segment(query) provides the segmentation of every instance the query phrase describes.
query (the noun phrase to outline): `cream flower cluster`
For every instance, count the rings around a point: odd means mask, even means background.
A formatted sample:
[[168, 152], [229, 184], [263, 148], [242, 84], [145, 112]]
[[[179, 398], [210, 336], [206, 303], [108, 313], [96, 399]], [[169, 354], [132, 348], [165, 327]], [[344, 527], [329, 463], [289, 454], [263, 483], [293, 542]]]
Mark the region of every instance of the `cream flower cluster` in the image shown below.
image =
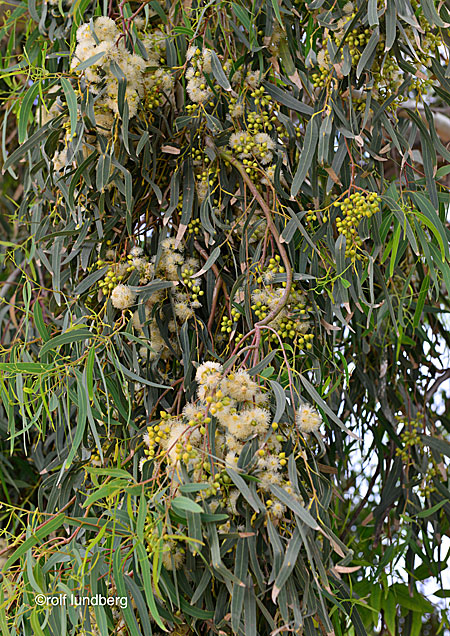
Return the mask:
[[181, 243], [175, 248], [176, 243], [174, 238], [168, 237], [162, 241], [162, 254], [156, 272], [157, 276], [169, 280], [175, 281], [179, 280], [178, 268], [181, 268], [181, 274], [186, 270], [192, 269], [195, 270], [199, 269], [199, 261], [194, 257], [186, 257], [184, 254], [184, 248]]
[[[246, 236], [246, 241], [251, 244], [259, 241], [264, 238], [267, 227], [267, 222], [261, 209], [256, 209], [249, 226], [247, 225], [248, 214], [242, 208], [237, 205], [235, 205], [232, 210], [234, 217], [234, 221], [233, 226], [236, 233], [241, 240], [244, 240], [244, 232]], [[252, 229], [250, 235], [250, 227]]]
[[[145, 305], [145, 316], [150, 335], [150, 353], [144, 347], [141, 351], [141, 355], [153, 361], [159, 358], [165, 360], [173, 355], [161, 334], [156, 317], [156, 311], [161, 321], [165, 320], [162, 308], [154, 309], [156, 305], [161, 305], [169, 293], [176, 319], [182, 324], [195, 315], [195, 310], [202, 306], [198, 298], [200, 293], [198, 281], [191, 283], [190, 277], [200, 266], [198, 259], [184, 256], [184, 249], [182, 243], [175, 249], [175, 239], [168, 237], [162, 241], [162, 251], [160, 261], [155, 265], [155, 256], [149, 261], [143, 254], [141, 248], [133, 248], [130, 253], [132, 266], [140, 272], [140, 285], [147, 284], [153, 277], [185, 284], [184, 290], [159, 290], [151, 294]], [[178, 328], [175, 320], [170, 320], [168, 324], [169, 340], [174, 351], [179, 354], [180, 350], [176, 335]], [[137, 310], [133, 316], [132, 324], [136, 330], [143, 332], [143, 327]]]
[[102, 16], [95, 19], [93, 32], [89, 24], [82, 24], [77, 31], [77, 44], [71, 66], [75, 71], [80, 64], [101, 53], [103, 57], [84, 69], [84, 74], [90, 90], [94, 94], [100, 93], [103, 80], [106, 85], [106, 91], [97, 101], [97, 108], [107, 108], [115, 114], [118, 114], [118, 93], [119, 81], [112, 71], [112, 63], [117, 64], [127, 79], [126, 96], [131, 117], [137, 113], [138, 99], [143, 97], [143, 75], [146, 65], [145, 59], [128, 51], [125, 45], [125, 41], [115, 23], [111, 18]]
[[[276, 433], [278, 423], [271, 424], [266, 393], [244, 368], [225, 374], [221, 363], [209, 361], [200, 365], [196, 370], [197, 392], [197, 401], [186, 404], [182, 417], [172, 417], [162, 412], [161, 424], [149, 428], [144, 440], [148, 446], [147, 457], [166, 457], [168, 470], [173, 475], [172, 467], [176, 467], [181, 463], [190, 471], [195, 482], [206, 482], [209, 488], [199, 494], [199, 501], [206, 498], [211, 510], [224, 509], [232, 515], [238, 514], [237, 504], [241, 493], [233, 485], [226, 472], [227, 467], [238, 471], [238, 459], [248, 439], [256, 439], [258, 448], [253, 467], [253, 474], [258, 477], [258, 486], [262, 494], [269, 493], [273, 485], [281, 486], [292, 497], [301, 500], [292, 488], [284, 473], [287, 462], [281, 444], [283, 437]], [[275, 520], [283, 516], [286, 507], [273, 496], [267, 503], [271, 515]], [[205, 473], [206, 459], [210, 454], [214, 457], [218, 472], [214, 475]], [[207, 431], [213, 415], [216, 419], [217, 425], [213, 441]], [[228, 529], [226, 524], [221, 531]]]
[[[208, 102], [213, 98], [214, 93], [205, 76], [212, 73], [212, 50], [204, 47], [203, 51], [194, 46], [190, 46], [186, 53], [186, 59], [190, 64], [186, 72], [187, 85], [186, 89], [192, 102], [199, 104]], [[231, 85], [238, 85], [242, 80], [242, 75], [241, 71], [236, 71], [230, 79]], [[223, 64], [223, 69], [226, 75], [230, 75], [232, 63], [230, 59]]]
[[250, 88], [254, 89], [259, 87], [261, 82], [261, 75], [259, 71], [248, 71], [246, 75], [244, 80], [245, 84], [249, 86]]
[[[136, 269], [137, 265], [137, 259], [130, 253], [126, 259], [122, 259], [117, 255], [116, 250], [110, 247], [105, 254], [105, 260], [101, 259], [97, 259], [96, 266], [101, 269], [107, 266], [107, 270], [104, 276], [98, 283], [99, 288], [104, 296], [111, 294], [114, 306], [121, 309], [126, 308], [118, 306], [121, 304], [120, 298], [124, 298], [124, 291], [122, 288], [127, 286], [123, 281], [130, 273]], [[142, 248], [133, 248], [137, 250]], [[114, 304], [117, 300], [117, 304]]]
[[[147, 91], [159, 85], [164, 91], [173, 90], [173, 79], [164, 69], [158, 68], [151, 73], [146, 72], [149, 67], [159, 67], [165, 56], [165, 37], [162, 31], [158, 30], [144, 37], [142, 41], [149, 59], [145, 60], [140, 56], [129, 51], [125, 44], [125, 39], [112, 18], [101, 16], [96, 19], [92, 29], [89, 23], [81, 25], [77, 31], [77, 44], [71, 66], [75, 73], [80, 64], [101, 53], [101, 58], [95, 61], [82, 71], [91, 92], [98, 95], [96, 102], [96, 110], [106, 115], [99, 123], [109, 130], [111, 123], [111, 115], [118, 115], [118, 97], [119, 81], [113, 71], [115, 63], [126, 78], [126, 98], [129, 110], [129, 116], [133, 117], [137, 112], [139, 101], [143, 99]], [[106, 88], [102, 90], [104, 83]]]
[[129, 286], [122, 284], [118, 284], [113, 290], [111, 294], [111, 301], [114, 307], [122, 310], [127, 308], [134, 304], [136, 299], [136, 295]]
[[[141, 348], [140, 353], [142, 358], [148, 357], [151, 362], [158, 359], [167, 360], [173, 355], [162, 335], [158, 326], [155, 313], [154, 309], [156, 305], [160, 305], [165, 299], [165, 290], [157, 290], [147, 300], [145, 306], [145, 321], [148, 325], [149, 340], [148, 343], [150, 350], [144, 347]], [[176, 338], [177, 327], [174, 320], [170, 320], [168, 324], [169, 340], [174, 351], [178, 355], [180, 351]], [[141, 337], [144, 338], [144, 324], [141, 323], [138, 310], [133, 313], [132, 322], [133, 326], [136, 330], [141, 332]], [[158, 316], [161, 320], [165, 319], [161, 308], [160, 307]]]
[[[112, 305], [117, 309], [123, 310], [130, 307], [136, 303], [136, 295], [126, 283], [126, 279], [132, 272], [137, 270], [140, 276], [139, 281], [140, 285], [144, 285], [154, 277], [155, 267], [144, 254], [143, 248], [139, 246], [133, 246], [125, 259], [121, 259], [113, 248], [106, 250], [105, 256], [106, 260], [99, 259], [96, 264], [98, 268], [102, 268], [106, 265], [108, 266], [105, 276], [99, 282], [99, 288], [106, 299], [110, 296]], [[151, 319], [154, 306], [164, 301], [166, 296], [164, 290], [157, 290], [149, 297], [144, 308], [145, 322], [150, 321], [148, 327], [150, 335], [149, 346], [150, 350], [144, 346], [139, 350], [142, 358], [149, 357], [151, 361], [159, 358], [166, 359], [172, 354], [160, 332], [155, 316]], [[134, 328], [142, 333], [144, 326], [140, 320], [138, 309], [132, 315], [132, 324]], [[171, 320], [168, 324], [169, 335], [175, 335], [177, 330], [175, 321]], [[172, 345], [175, 352], [179, 354], [179, 347], [174, 336]], [[161, 310], [159, 316], [163, 319]]]
[[[180, 350], [177, 334], [179, 327], [195, 315], [195, 310], [202, 306], [199, 299], [204, 293], [200, 288], [201, 282], [197, 279], [191, 280], [191, 275], [201, 267], [198, 259], [192, 256], [185, 256], [183, 245], [175, 246], [175, 239], [168, 237], [162, 243], [162, 253], [158, 263], [155, 262], [156, 257], [148, 258], [141, 246], [133, 246], [125, 259], [120, 257], [111, 246], [106, 250], [105, 259], [99, 259], [96, 263], [97, 268], [101, 269], [107, 266], [105, 274], [98, 284], [99, 292], [106, 298], [110, 297], [112, 305], [117, 309], [127, 309], [136, 303], [136, 295], [126, 283], [130, 274], [136, 270], [139, 275], [139, 285], [145, 285], [155, 278], [172, 281], [180, 285], [168, 290], [158, 290], [152, 293], [145, 303], [143, 321], [137, 309], [132, 316], [132, 325], [144, 338], [144, 321], [147, 329], [145, 333], [149, 335], [148, 345], [140, 348], [141, 359], [160, 360], [168, 360], [173, 354], [180, 355]], [[168, 345], [161, 333], [157, 320], [164, 323], [167, 319], [163, 309], [163, 304], [168, 301], [171, 303], [175, 316], [167, 324], [169, 340], [172, 350]]]
[[205, 73], [209, 74], [212, 70], [211, 65], [211, 51], [205, 48], [202, 53], [197, 47], [190, 47], [187, 51], [186, 56], [186, 60], [190, 62], [190, 65], [186, 72], [187, 85], [186, 89], [191, 100], [196, 103], [202, 103], [207, 102], [212, 98], [214, 94], [205, 77]]
[[308, 434], [317, 431], [322, 423], [322, 419], [319, 413], [308, 403], [303, 403], [300, 407], [297, 412], [296, 417], [296, 423], [301, 432]]
[[231, 149], [237, 153], [239, 159], [247, 159], [254, 157], [263, 164], [267, 164], [271, 162], [273, 158], [273, 151], [275, 148], [275, 142], [268, 133], [262, 132], [252, 135], [248, 132], [241, 131], [232, 133], [229, 140], [229, 145]]
[[173, 541], [165, 541], [163, 544], [162, 554], [161, 556], [163, 564], [166, 570], [172, 571], [173, 570], [177, 570], [181, 568], [184, 562], [184, 549], [178, 547], [176, 542], [172, 540]]
[[[274, 329], [279, 332], [282, 337], [288, 337], [292, 338], [299, 336], [299, 345], [307, 344], [314, 337], [310, 333], [312, 326], [309, 320], [309, 314], [307, 306], [307, 299], [305, 295], [293, 285], [289, 296], [288, 301], [277, 315], [269, 324]], [[258, 318], [264, 318], [266, 313], [277, 308], [284, 295], [284, 288], [279, 286], [275, 287], [272, 283], [275, 275], [272, 269], [268, 269], [261, 275], [265, 286], [256, 288], [251, 295], [252, 303], [252, 308], [255, 312]], [[276, 338], [275, 334], [272, 333], [274, 341]], [[312, 347], [305, 345], [308, 349]]]

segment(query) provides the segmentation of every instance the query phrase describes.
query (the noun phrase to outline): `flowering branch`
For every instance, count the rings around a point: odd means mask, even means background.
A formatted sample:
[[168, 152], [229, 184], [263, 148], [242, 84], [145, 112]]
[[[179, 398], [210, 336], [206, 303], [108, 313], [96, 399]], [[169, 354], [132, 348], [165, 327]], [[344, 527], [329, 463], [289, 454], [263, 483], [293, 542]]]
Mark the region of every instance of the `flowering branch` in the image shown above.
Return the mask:
[[273, 220], [272, 212], [269, 207], [248, 175], [243, 165], [229, 153], [221, 151], [219, 154], [221, 158], [228, 162], [238, 170], [249, 189], [261, 207], [265, 215], [268, 226], [275, 240], [286, 271], [286, 286], [283, 295], [278, 303], [271, 312], [268, 313], [266, 317], [256, 323], [254, 327], [260, 327], [268, 324], [273, 321], [287, 303], [290, 293], [292, 285], [292, 270], [288, 256], [279, 236], [278, 231]]

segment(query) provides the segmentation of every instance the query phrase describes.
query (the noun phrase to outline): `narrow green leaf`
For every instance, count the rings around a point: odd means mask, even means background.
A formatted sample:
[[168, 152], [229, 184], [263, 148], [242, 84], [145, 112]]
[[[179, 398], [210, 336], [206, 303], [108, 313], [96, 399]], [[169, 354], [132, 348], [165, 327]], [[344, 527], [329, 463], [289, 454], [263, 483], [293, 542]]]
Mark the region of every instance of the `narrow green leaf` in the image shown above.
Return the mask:
[[319, 529], [318, 524], [308, 511], [297, 501], [281, 487], [273, 484], [271, 484], [270, 489], [279, 500], [293, 511], [298, 518], [309, 527], [315, 530]]
[[86, 472], [97, 475], [101, 475], [129, 480], [133, 480], [133, 476], [125, 470], [117, 468], [105, 468], [95, 467], [87, 465], [85, 468]]
[[245, 628], [245, 636], [258, 636], [257, 626], [256, 603], [256, 598], [252, 578], [250, 575], [247, 580], [247, 584], [244, 597], [244, 613], [245, 618], [244, 622]]
[[290, 540], [285, 554], [283, 563], [279, 571], [272, 590], [272, 601], [275, 603], [281, 590], [293, 572], [300, 550], [302, 543], [301, 536], [297, 528], [294, 528], [293, 534]]
[[450, 589], [441, 589], [434, 592], [434, 595], [440, 598], [450, 598]]
[[393, 237], [392, 249], [389, 266], [389, 276], [392, 278], [394, 270], [398, 249], [400, 240], [401, 232], [401, 227], [398, 223]]
[[369, 26], [375, 26], [379, 24], [379, 21], [377, 7], [377, 0], [368, 0], [368, 9], [367, 14], [368, 18]]
[[48, 136], [50, 123], [49, 122], [39, 129], [29, 138], [11, 153], [7, 158], [5, 162], [3, 167], [3, 171], [9, 170], [15, 163], [31, 149], [37, 147], [38, 143], [42, 140]]
[[448, 503], [447, 500], [442, 500], [430, 508], [423, 510], [422, 510], [417, 513], [417, 517], [420, 518], [426, 518], [433, 515], [434, 513], [438, 511], [447, 503]]
[[[244, 604], [245, 588], [237, 584], [233, 584], [233, 591], [231, 601], [231, 625], [234, 632], [238, 634], [240, 624], [241, 616]], [[235, 569], [234, 573], [238, 580], [245, 580], [248, 570], [248, 546], [246, 538], [239, 538], [236, 547]]]
[[144, 585], [144, 591], [151, 617], [163, 631], [168, 632], [167, 628], [164, 625], [158, 611], [154, 596], [152, 582], [151, 569], [146, 550], [140, 542], [136, 544], [137, 554]]
[[86, 378], [88, 394], [90, 400], [92, 401], [94, 398], [93, 373], [95, 358], [95, 348], [91, 347], [89, 351], [88, 357], [86, 363]]
[[349, 430], [333, 412], [326, 403], [321, 397], [316, 390], [308, 380], [300, 373], [300, 379], [303, 385], [311, 397], [325, 412], [337, 425], [349, 435], [355, 439], [360, 439], [356, 434]]
[[[413, 199], [418, 205], [423, 215], [427, 217], [428, 221], [426, 223], [431, 230], [435, 235], [440, 247], [442, 254], [442, 260], [450, 260], [450, 254], [449, 243], [446, 232], [438, 214], [427, 197], [423, 194], [419, 192], [415, 192], [411, 194]], [[417, 215], [417, 211], [413, 210], [413, 213]]]
[[132, 609], [131, 602], [128, 594], [127, 594], [123, 571], [121, 567], [121, 552], [120, 548], [117, 548], [114, 553], [113, 566], [114, 580], [117, 590], [119, 596], [128, 598], [128, 602], [125, 608], [121, 608], [127, 628], [131, 636], [142, 636]]
[[231, 6], [232, 9], [238, 19], [248, 32], [251, 33], [252, 29], [252, 23], [251, 16], [247, 10], [241, 6], [236, 3], [232, 3]]
[[329, 164], [329, 151], [330, 139], [333, 123], [333, 119], [330, 113], [323, 118], [320, 128], [318, 143], [318, 162], [320, 165]]
[[191, 276], [191, 280], [199, 277], [208, 271], [216, 261], [220, 255], [221, 252], [220, 247], [216, 247], [211, 253], [207, 260], [203, 266], [198, 272]]
[[199, 492], [199, 491], [208, 489], [210, 487], [209, 483], [189, 483], [185, 484], [182, 484], [179, 488], [180, 492], [185, 493]]
[[31, 613], [30, 620], [31, 627], [33, 628], [33, 634], [36, 636], [46, 636], [46, 635], [42, 629], [41, 625], [39, 621], [39, 617], [38, 608], [34, 607]]
[[[279, 43], [279, 55], [282, 61], [285, 70], [288, 76], [291, 77], [295, 75], [297, 68], [296, 70], [295, 64], [290, 51], [288, 42], [286, 38], [282, 37]], [[273, 3], [278, 7], [277, 0], [272, 0]]]
[[123, 365], [108, 351], [108, 356], [112, 364], [118, 369], [122, 371], [122, 373], [130, 379], [136, 382], [157, 388], [164, 389], [172, 389], [172, 387], [167, 386], [158, 384], [150, 381], [138, 375]]
[[420, 5], [423, 11], [424, 16], [429, 24], [438, 26], [439, 27], [449, 27], [450, 24], [443, 21], [436, 10], [434, 0], [422, 0]]
[[66, 344], [71, 344], [93, 338], [96, 335], [85, 329], [77, 329], [72, 331], [66, 332], [55, 337], [47, 341], [42, 347], [39, 353], [39, 357], [43, 357], [46, 353], [59, 347]]
[[298, 163], [297, 169], [291, 187], [291, 196], [296, 197], [311, 166], [313, 158], [318, 142], [318, 126], [316, 117], [312, 117], [308, 123], [306, 130], [304, 142], [301, 154]]
[[207, 526], [210, 543], [212, 566], [220, 575], [229, 581], [243, 587], [245, 587], [244, 583], [236, 577], [236, 575], [226, 568], [221, 559], [219, 541], [216, 527], [212, 523]]
[[223, 89], [227, 91], [231, 91], [231, 86], [229, 81], [225, 74], [221, 63], [216, 53], [213, 49], [208, 49], [211, 54], [211, 66], [213, 75], [217, 82]]
[[[268, 366], [276, 356], [279, 351], [276, 349], [272, 351], [255, 365], [248, 370], [249, 375], [253, 376], [256, 375], [263, 375], [264, 371], [274, 368]], [[268, 377], [267, 375], [264, 377]]]
[[72, 462], [84, 436], [87, 420], [87, 396], [82, 381], [81, 374], [77, 373], [77, 387], [78, 409], [78, 415], [75, 435], [71, 445], [69, 453], [64, 466], [67, 471]]
[[441, 257], [443, 264], [445, 261], [445, 255], [446, 247], [448, 250], [448, 246], [444, 242], [442, 236], [439, 231], [435, 224], [427, 217], [423, 214], [415, 210], [412, 213], [430, 229], [432, 233], [435, 237], [439, 245], [440, 253], [441, 253]]
[[183, 196], [182, 211], [180, 227], [177, 237], [177, 240], [181, 240], [185, 230], [191, 218], [195, 191], [195, 179], [191, 159], [189, 158], [184, 162], [183, 173]]
[[102, 51], [90, 57], [76, 66], [75, 68], [77, 72], [80, 72], [91, 66], [95, 64], [102, 59], [106, 52], [107, 51]]
[[284, 25], [281, 17], [280, 8], [278, 2], [278, 0], [270, 0], [272, 1], [272, 5], [275, 13], [275, 15], [279, 23], [283, 30], [284, 30]]
[[358, 63], [356, 74], [358, 79], [366, 67], [368, 70], [371, 66], [371, 59], [374, 55], [379, 41], [380, 33], [379, 27], [376, 27], [371, 36], [368, 43], [363, 51], [360, 59]]
[[11, 362], [7, 363], [3, 362], [0, 365], [0, 369], [6, 372], [15, 374], [20, 373], [29, 373], [34, 375], [44, 373], [50, 371], [54, 368], [53, 364], [36, 363], [20, 362]]
[[394, 2], [386, 2], [385, 23], [386, 38], [385, 49], [387, 51], [391, 49], [395, 41], [397, 33], [397, 10]]
[[113, 480], [107, 484], [93, 491], [86, 499], [82, 505], [83, 508], [86, 508], [97, 501], [123, 491], [128, 484], [129, 483], [120, 478], [118, 478]]
[[21, 145], [24, 142], [27, 136], [27, 128], [34, 101], [39, 93], [40, 87], [40, 79], [30, 86], [26, 92], [19, 110], [18, 119], [18, 140]]
[[76, 296], [81, 295], [102, 278], [106, 272], [110, 268], [107, 266], [94, 271], [84, 278], [81, 281], [75, 288], [73, 291], [73, 295]]
[[73, 88], [70, 82], [67, 78], [61, 77], [61, 83], [66, 99], [69, 111], [71, 130], [72, 137], [76, 130], [77, 120], [77, 98]]
[[249, 487], [243, 478], [235, 471], [231, 468], [227, 466], [226, 470], [228, 474], [244, 498], [256, 512], [260, 512], [263, 508], [263, 504], [254, 496]]
[[272, 390], [275, 396], [276, 404], [276, 408], [274, 416], [274, 422], [279, 422], [285, 410], [286, 406], [286, 396], [285, 392], [279, 383], [276, 381], [269, 380]]
[[172, 500], [171, 504], [175, 511], [180, 511], [182, 512], [189, 511], [193, 513], [204, 513], [203, 508], [199, 504], [188, 498], [183, 496], [178, 496]]
[[281, 104], [294, 111], [308, 116], [312, 116], [314, 111], [311, 107], [299, 101], [289, 93], [281, 88], [267, 81], [263, 81], [262, 84], [269, 95]]

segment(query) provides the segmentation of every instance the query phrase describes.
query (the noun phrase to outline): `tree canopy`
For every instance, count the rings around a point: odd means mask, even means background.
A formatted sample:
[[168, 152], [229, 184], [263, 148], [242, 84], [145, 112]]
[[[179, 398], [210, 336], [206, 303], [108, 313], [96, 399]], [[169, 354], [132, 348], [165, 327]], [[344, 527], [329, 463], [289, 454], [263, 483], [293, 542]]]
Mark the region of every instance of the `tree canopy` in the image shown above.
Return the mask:
[[[450, 628], [442, 573], [446, 569], [450, 515], [448, 381], [450, 262], [449, 242], [450, 2], [430, 0], [311, 0], [161, 1], [21, 0], [5, 10], [1, 29], [2, 177], [0, 208], [0, 451], [1, 543], [0, 624], [3, 635], [272, 636], [281, 633], [336, 636], [444, 634]], [[53, 605], [50, 599], [67, 594], [127, 599], [122, 604]]]

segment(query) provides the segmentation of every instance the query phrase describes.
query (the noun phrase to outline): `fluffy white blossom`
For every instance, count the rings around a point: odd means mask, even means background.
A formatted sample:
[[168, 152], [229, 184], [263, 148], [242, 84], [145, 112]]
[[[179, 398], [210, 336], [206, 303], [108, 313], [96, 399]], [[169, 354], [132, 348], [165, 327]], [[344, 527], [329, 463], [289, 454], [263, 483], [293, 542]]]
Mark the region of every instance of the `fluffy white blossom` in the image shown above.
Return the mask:
[[319, 414], [310, 404], [305, 403], [300, 406], [297, 412], [296, 417], [296, 422], [299, 429], [304, 433], [310, 433], [317, 430], [320, 426], [322, 422], [322, 418]]
[[197, 369], [196, 374], [196, 381], [201, 384], [204, 384], [207, 380], [208, 376], [214, 373], [219, 381], [222, 370], [222, 365], [219, 363], [211, 361], [203, 362]]
[[202, 59], [202, 67], [204, 72], [208, 73], [208, 74], [212, 72], [212, 54], [211, 49], [209, 49], [205, 48], [204, 50], [203, 48]]
[[189, 61], [193, 58], [197, 51], [197, 47], [195, 46], [191, 46], [187, 49], [186, 56], [186, 60]]
[[174, 307], [175, 313], [177, 317], [181, 322], [185, 322], [190, 318], [194, 316], [194, 311], [191, 307], [186, 301], [183, 300], [178, 302], [174, 303]]
[[231, 117], [238, 118], [243, 116], [245, 111], [244, 105], [242, 101], [237, 101], [237, 102], [229, 104], [229, 112], [231, 116]]
[[118, 309], [125, 309], [129, 307], [134, 304], [136, 297], [135, 293], [128, 286], [123, 284], [119, 284], [112, 290], [111, 297], [111, 301], [114, 307]]
[[258, 71], [249, 71], [246, 76], [245, 81], [251, 88], [255, 88], [259, 87], [260, 83], [260, 72]]
[[221, 383], [221, 390], [227, 395], [239, 401], [247, 401], [252, 399], [258, 390], [258, 385], [250, 376], [246, 370], [239, 370], [237, 373], [228, 375]]
[[191, 100], [196, 103], [201, 103], [205, 102], [209, 100], [213, 97], [213, 93], [211, 89], [208, 85], [203, 75], [199, 77], [194, 77], [188, 81], [186, 89]]
[[277, 501], [275, 502], [274, 502], [270, 509], [271, 513], [277, 518], [281, 518], [285, 511], [285, 507], [281, 502]]
[[166, 542], [163, 547], [162, 557], [162, 561], [165, 568], [170, 571], [180, 569], [184, 561], [184, 554], [178, 549], [173, 549], [170, 543]]
[[196, 189], [199, 202], [201, 203], [205, 200], [208, 193], [209, 186], [207, 181], [197, 181], [196, 184]]
[[[144, 99], [146, 92], [159, 89], [171, 91], [173, 87], [173, 79], [165, 69], [158, 68], [164, 59], [165, 49], [165, 36], [161, 31], [157, 30], [145, 37], [142, 42], [148, 53], [148, 60], [144, 60], [141, 56], [128, 50], [121, 32], [114, 21], [110, 17], [100, 16], [95, 19], [92, 30], [90, 24], [82, 24], [77, 31], [77, 44], [70, 67], [76, 72], [80, 64], [101, 53], [101, 58], [90, 64], [83, 72], [90, 91], [95, 94], [99, 94], [95, 104], [95, 115], [109, 111], [115, 116], [119, 114], [118, 103], [118, 91], [119, 81], [111, 69], [117, 65], [127, 79], [125, 94], [130, 118], [136, 114], [140, 100]], [[106, 131], [111, 130], [111, 125], [105, 125]], [[152, 67], [152, 73], [147, 72], [148, 67]], [[100, 92], [104, 85], [105, 90]]]
[[197, 406], [192, 402], [188, 402], [185, 406], [183, 410], [183, 414], [188, 421], [195, 420], [197, 416], [202, 414], [202, 409]]

